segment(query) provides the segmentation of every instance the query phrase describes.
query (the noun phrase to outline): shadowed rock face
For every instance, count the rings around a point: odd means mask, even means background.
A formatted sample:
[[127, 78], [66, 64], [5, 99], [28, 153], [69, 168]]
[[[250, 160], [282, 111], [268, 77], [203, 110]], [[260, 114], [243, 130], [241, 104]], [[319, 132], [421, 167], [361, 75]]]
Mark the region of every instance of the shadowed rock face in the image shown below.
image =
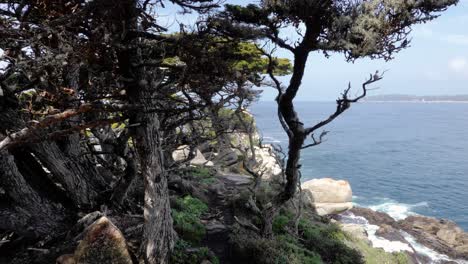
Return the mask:
[[86, 234], [84, 238], [80, 243], [77, 248], [74, 255], [74, 260], [76, 264], [89, 264], [93, 263], [108, 264], [133, 264], [127, 248], [125, 239], [119, 229], [106, 217], [102, 217], [89, 226]]
[[301, 185], [303, 193], [303, 200], [305, 204], [310, 206], [316, 210], [317, 214], [322, 216], [324, 215], [337, 214], [343, 212], [352, 208], [352, 191], [350, 185], [347, 181], [340, 180], [336, 180], [329, 178], [324, 178], [322, 179], [315, 179], [305, 182]]

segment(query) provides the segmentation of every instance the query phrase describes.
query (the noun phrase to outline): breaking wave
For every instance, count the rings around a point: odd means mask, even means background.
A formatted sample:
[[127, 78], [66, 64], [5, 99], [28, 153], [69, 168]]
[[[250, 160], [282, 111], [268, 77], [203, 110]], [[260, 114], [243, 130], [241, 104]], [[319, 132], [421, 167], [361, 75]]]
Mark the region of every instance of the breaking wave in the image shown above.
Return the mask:
[[391, 199], [387, 198], [373, 199], [378, 201], [372, 201], [369, 203], [361, 203], [361, 198], [357, 196], [353, 197], [353, 201], [356, 206], [365, 207], [372, 209], [372, 210], [386, 213], [396, 220], [401, 220], [411, 215], [417, 215], [414, 209], [425, 207], [426, 208], [430, 206], [427, 202], [421, 202], [413, 204], [401, 203]]

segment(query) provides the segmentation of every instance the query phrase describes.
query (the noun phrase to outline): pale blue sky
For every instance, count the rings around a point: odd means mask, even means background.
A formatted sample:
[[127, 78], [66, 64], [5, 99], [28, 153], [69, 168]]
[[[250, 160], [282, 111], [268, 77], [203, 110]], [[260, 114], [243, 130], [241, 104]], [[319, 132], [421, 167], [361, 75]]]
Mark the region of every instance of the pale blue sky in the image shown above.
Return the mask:
[[[384, 79], [374, 86], [380, 89], [371, 91], [372, 95], [385, 94], [438, 95], [446, 94], [450, 95], [461, 94], [468, 94], [468, 0], [461, 0], [458, 5], [449, 9], [437, 19], [426, 24], [415, 26], [412, 35], [411, 47], [397, 54], [395, 60], [388, 62], [380, 60], [360, 60], [354, 63], [347, 63], [341, 54], [335, 54], [327, 60], [321, 53], [315, 53], [310, 56], [307, 66], [303, 84], [296, 100], [301, 101], [334, 100], [347, 86], [349, 80], [354, 87], [359, 88], [363, 80], [376, 70], [388, 70]], [[175, 14], [173, 8], [168, 8], [159, 20], [166, 20], [168, 27], [176, 20], [189, 24], [194, 18], [189, 19], [179, 14]], [[273, 90], [266, 88], [261, 100], [272, 100], [276, 94]], [[279, 51], [278, 55], [290, 57], [287, 51]], [[250, 1], [227, 1], [227, 3], [237, 3], [244, 4]], [[290, 78], [286, 77], [281, 79], [286, 83]]]

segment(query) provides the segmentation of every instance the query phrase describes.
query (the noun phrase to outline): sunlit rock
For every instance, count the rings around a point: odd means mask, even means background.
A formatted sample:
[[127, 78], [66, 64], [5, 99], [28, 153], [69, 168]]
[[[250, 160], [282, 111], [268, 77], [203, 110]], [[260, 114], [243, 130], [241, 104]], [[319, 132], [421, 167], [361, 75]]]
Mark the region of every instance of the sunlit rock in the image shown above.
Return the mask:
[[301, 185], [303, 194], [302, 198], [305, 204], [311, 206], [316, 210], [317, 214], [322, 216], [325, 215], [336, 214], [341, 213], [352, 208], [352, 192], [350, 184], [346, 181], [342, 180], [336, 180], [329, 178], [323, 178], [321, 179], [315, 179], [305, 182]]

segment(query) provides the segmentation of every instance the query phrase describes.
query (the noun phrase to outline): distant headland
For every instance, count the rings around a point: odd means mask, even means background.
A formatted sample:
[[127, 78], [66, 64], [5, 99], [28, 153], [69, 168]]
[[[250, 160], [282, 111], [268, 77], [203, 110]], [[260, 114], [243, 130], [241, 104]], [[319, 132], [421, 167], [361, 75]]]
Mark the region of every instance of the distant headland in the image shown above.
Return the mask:
[[370, 102], [464, 102], [468, 103], [468, 95], [446, 95], [424, 96], [407, 95], [399, 94], [389, 94], [387, 95], [380, 95], [370, 96], [366, 97], [363, 101]]

